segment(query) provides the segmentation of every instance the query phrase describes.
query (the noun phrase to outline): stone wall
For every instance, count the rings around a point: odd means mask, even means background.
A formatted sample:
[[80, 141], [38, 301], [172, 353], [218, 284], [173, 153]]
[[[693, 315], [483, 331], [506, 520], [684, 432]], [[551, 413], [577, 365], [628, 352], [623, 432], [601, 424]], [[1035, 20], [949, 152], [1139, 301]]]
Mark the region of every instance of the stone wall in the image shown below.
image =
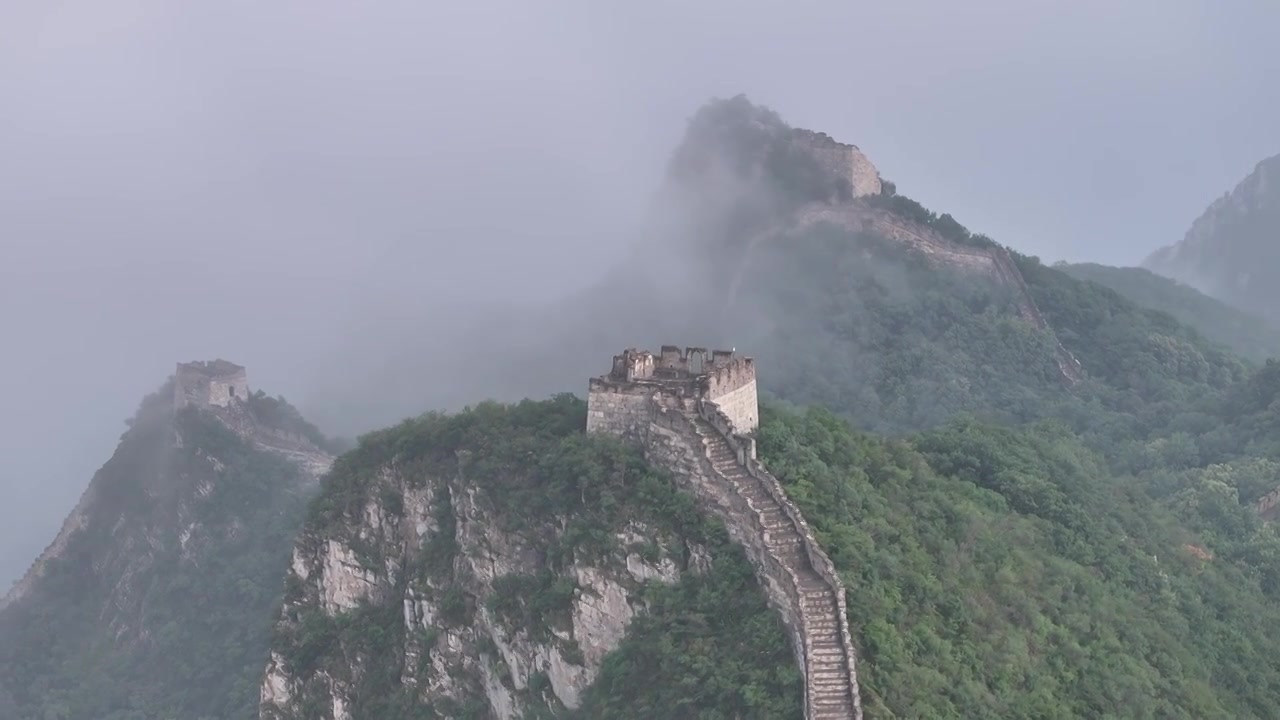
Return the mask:
[[[702, 422], [729, 447], [747, 474], [758, 480], [783, 511], [790, 526], [798, 536], [810, 566], [832, 591], [836, 599], [837, 631], [848, 661], [850, 694], [855, 717], [861, 717], [855, 662], [856, 654], [849, 629], [844, 587], [836, 571], [798, 509], [788, 497], [778, 480], [767, 472], [756, 456], [754, 439], [741, 434], [741, 419], [733, 418], [713, 400], [687, 397], [655, 387], [643, 388], [593, 378], [588, 391], [588, 431], [613, 433], [641, 446], [649, 462], [672, 473], [683, 490], [693, 495], [701, 509], [723, 520], [731, 538], [745, 550], [769, 602], [786, 625], [797, 664], [806, 678], [806, 717], [814, 717], [812, 701], [817, 681], [807, 670], [814, 664], [812, 640], [807, 637], [799, 569], [789, 567], [776, 558], [767, 545], [770, 532], [747, 500], [717, 471], [696, 424]], [[756, 413], [754, 373], [747, 381], [739, 377], [736, 388], [721, 396], [722, 401], [736, 393], [750, 393], [753, 427]], [[727, 377], [723, 387], [734, 386]]]
[[[799, 509], [787, 496], [779, 481], [767, 471], [757, 458], [754, 439], [735, 435], [732, 420], [710, 403], [699, 403], [697, 407], [699, 416], [714, 428], [737, 454], [738, 462], [751, 476], [761, 481], [769, 495], [779, 504], [802, 539], [802, 545], [811, 566], [835, 593], [837, 600], [838, 630], [845, 653], [850, 661], [849, 682], [857, 717], [861, 717], [859, 685], [854, 664], [856, 652], [848, 622], [845, 588], [831, 560], [822, 549]], [[807, 667], [809, 650], [806, 644], [801, 667]]]
[[[1051, 333], [1052, 329], [1040, 312], [1023, 277], [1007, 251], [1002, 247], [983, 247], [960, 244], [947, 239], [929, 227], [908, 221], [884, 210], [868, 207], [860, 202], [840, 206], [812, 204], [797, 213], [797, 223], [788, 231], [799, 232], [817, 224], [828, 224], [855, 232], [869, 232], [905, 245], [939, 266], [985, 275], [998, 284], [1006, 287], [1014, 293], [1019, 316], [1033, 326]], [[1062, 378], [1069, 386], [1083, 379], [1083, 366], [1055, 337], [1057, 363]]]
[[744, 358], [713, 369], [708, 376], [705, 398], [716, 404], [731, 421], [736, 432], [745, 434], [754, 431], [758, 426], [758, 401], [755, 365], [752, 359]]
[[602, 378], [593, 378], [589, 384], [587, 403], [587, 433], [603, 432], [633, 439], [643, 437], [651, 418], [657, 388], [610, 381]]
[[744, 549], [771, 607], [778, 612], [787, 630], [797, 665], [802, 671], [805, 666], [803, 628], [799, 610], [799, 594], [794, 576], [772, 558], [758, 529], [752, 521], [754, 515], [746, 500], [734, 492], [727, 484], [715, 481], [715, 473], [703, 450], [691, 420], [680, 410], [655, 407], [652, 422], [645, 433], [643, 448], [647, 461], [672, 473], [681, 489], [693, 495], [701, 509], [712, 514], [724, 522], [730, 538]]
[[882, 185], [878, 171], [870, 161], [856, 146], [838, 142], [826, 134], [800, 129], [792, 129], [791, 142], [805, 151], [828, 173], [846, 183], [852, 198], [880, 194]]

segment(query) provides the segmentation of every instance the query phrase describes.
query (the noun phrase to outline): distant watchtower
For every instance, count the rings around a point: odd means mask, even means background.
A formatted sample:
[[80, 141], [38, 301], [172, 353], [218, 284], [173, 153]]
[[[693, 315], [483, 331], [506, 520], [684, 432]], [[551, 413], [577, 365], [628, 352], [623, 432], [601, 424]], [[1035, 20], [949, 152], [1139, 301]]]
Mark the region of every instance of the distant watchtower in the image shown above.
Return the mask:
[[700, 399], [714, 404], [728, 417], [736, 433], [747, 434], [758, 428], [758, 404], [755, 366], [753, 358], [738, 357], [733, 350], [708, 351], [704, 348], [665, 345], [657, 356], [648, 351], [629, 349], [614, 357], [611, 373], [589, 380], [587, 431], [631, 436], [649, 423], [654, 401], [666, 407], [692, 411]]
[[178, 363], [174, 381], [174, 402], [176, 410], [191, 405], [204, 408], [213, 407], [227, 407], [238, 401], [243, 402], [247, 400], [250, 392], [245, 367], [219, 359], [215, 361], [183, 363]]

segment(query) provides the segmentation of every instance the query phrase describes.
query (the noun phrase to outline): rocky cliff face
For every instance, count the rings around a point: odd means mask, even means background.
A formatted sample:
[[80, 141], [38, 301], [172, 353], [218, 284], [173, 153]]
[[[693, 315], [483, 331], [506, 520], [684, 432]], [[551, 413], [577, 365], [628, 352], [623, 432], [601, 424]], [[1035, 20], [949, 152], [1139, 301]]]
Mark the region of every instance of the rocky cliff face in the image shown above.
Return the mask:
[[[496, 718], [517, 718], [534, 705], [579, 708], [583, 693], [598, 674], [604, 656], [618, 646], [632, 617], [643, 611], [638, 594], [644, 582], [672, 583], [707, 561], [705, 549], [642, 523], [629, 523], [608, 537], [615, 549], [597, 558], [576, 558], [557, 573], [562, 605], [530, 626], [523, 604], [533, 599], [520, 593], [531, 585], [550, 545], [564, 540], [560, 521], [521, 532], [506, 531], [490, 496], [460, 479], [416, 478], [388, 468], [378, 497], [369, 498], [357, 519], [302, 538], [294, 552], [289, 582], [300, 589], [286, 605], [283, 631], [302, 630], [292, 622], [320, 612], [326, 620], [339, 621], [370, 606], [399, 607], [403, 642], [390, 649], [396, 656], [377, 659], [399, 666], [399, 686], [422, 703], [438, 709], [482, 705]], [[370, 658], [361, 658], [361, 664], [323, 663], [311, 673], [293, 655], [301, 646], [287, 644], [274, 650], [262, 688], [263, 718], [351, 718]], [[433, 552], [434, 544], [456, 543], [457, 554], [444, 573], [426, 572], [414, 550]], [[384, 500], [404, 511], [390, 512]]]
[[[502, 415], [503, 435], [481, 442], [468, 431], [475, 417], [429, 418], [366, 438], [358, 450], [340, 460], [293, 552], [286, 599], [261, 688], [263, 719], [386, 717], [558, 717], [589, 709], [591, 690], [610, 654], [619, 648], [636, 618], [648, 612], [648, 592], [716, 571], [716, 548], [730, 546], [688, 503], [664, 510], [653, 501], [679, 498], [670, 484], [647, 471], [636, 454], [610, 439], [587, 438], [566, 422], [562, 433], [534, 440], [527, 425], [511, 426], [510, 410], [489, 410]], [[586, 408], [568, 398], [541, 410], [581, 424]], [[785, 640], [776, 626], [777, 657], [786, 662]]]
[[1264, 315], [1274, 323], [1280, 316], [1278, 311], [1280, 268], [1280, 155], [1264, 160], [1229, 193], [1218, 199], [1194, 222], [1181, 242], [1153, 253], [1144, 263], [1144, 267], [1187, 284], [1247, 311]]
[[104, 718], [126, 710], [149, 717], [164, 712], [190, 717], [249, 718], [257, 706], [244, 687], [246, 659], [266, 651], [270, 614], [288, 556], [288, 543], [331, 455], [305, 435], [315, 432], [286, 403], [259, 395], [237, 402], [220, 414], [196, 408], [174, 409], [172, 388], [168, 385], [145, 400], [112, 458], [98, 472], [52, 543], [0, 605], [0, 676], [22, 717]]

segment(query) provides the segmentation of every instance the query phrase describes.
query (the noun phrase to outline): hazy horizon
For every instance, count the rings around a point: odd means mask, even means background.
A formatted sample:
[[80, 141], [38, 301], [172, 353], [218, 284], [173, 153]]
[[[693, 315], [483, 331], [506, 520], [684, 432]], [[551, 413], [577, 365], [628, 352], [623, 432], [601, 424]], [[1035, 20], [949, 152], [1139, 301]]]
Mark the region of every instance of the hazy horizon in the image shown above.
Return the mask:
[[[789, 121], [858, 145], [901, 192], [1007, 245], [1045, 259], [1134, 265], [1155, 248], [1177, 241], [1199, 213], [1280, 146], [1273, 122], [1280, 99], [1262, 91], [1280, 66], [1267, 35], [1280, 21], [1280, 6], [1253, 0], [1073, 4], [1070, 8], [1008, 0], [960, 9], [934, 0], [902, 3], [652, 3], [623, 9], [576, 1], [543, 8], [514, 2], [436, 7], [399, 0], [362, 8], [334, 3], [41, 3], [19, 0], [0, 10], [0, 281], [0, 319], [9, 343], [0, 370], [11, 386], [0, 426], [0, 592], [48, 545], [95, 470], [105, 462], [142, 396], [159, 386], [179, 361], [222, 357], [248, 366], [252, 387], [288, 397], [314, 418], [333, 417], [349, 405], [351, 376], [376, 378], [389, 350], [428, 327], [466, 324], [469, 309], [496, 304], [526, 307], [589, 285], [623, 257], [688, 117], [707, 99], [745, 93]], [[429, 384], [449, 382], [423, 367], [421, 384], [405, 394], [431, 396]]]

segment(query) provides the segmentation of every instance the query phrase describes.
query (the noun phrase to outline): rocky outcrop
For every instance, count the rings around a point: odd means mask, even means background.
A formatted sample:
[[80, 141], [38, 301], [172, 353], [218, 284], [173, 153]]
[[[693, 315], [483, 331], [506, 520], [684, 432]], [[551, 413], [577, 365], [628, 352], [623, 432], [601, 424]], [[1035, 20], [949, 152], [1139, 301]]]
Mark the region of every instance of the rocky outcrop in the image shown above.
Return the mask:
[[787, 497], [781, 485], [754, 457], [754, 441], [734, 434], [730, 420], [711, 403], [699, 401], [688, 407], [654, 400], [652, 421], [643, 442], [648, 460], [669, 469], [705, 509], [724, 520], [731, 537], [746, 550], [771, 606], [779, 612], [791, 635], [792, 647], [805, 681], [805, 718], [827, 720], [862, 717], [856, 669], [856, 653], [848, 625], [844, 585], [796, 506]]
[[1280, 488], [1278, 488], [1257, 500], [1254, 507], [1258, 515], [1264, 520], [1270, 521], [1276, 519], [1280, 514]]
[[[414, 707], [431, 707], [446, 717], [452, 709], [480, 702], [489, 716], [504, 720], [521, 717], [532, 707], [578, 708], [585, 690], [597, 676], [605, 656], [620, 644], [633, 617], [644, 610], [638, 592], [646, 582], [674, 583], [686, 572], [700, 572], [703, 549], [634, 520], [611, 534], [610, 545], [617, 549], [595, 558], [583, 553], [555, 574], [556, 592], [566, 593], [558, 610], [527, 623], [510, 613], [510, 607], [535, 603], [535, 596], [553, 591], [542, 573], [549, 550], [563, 538], [564, 519], [521, 527], [500, 511], [487, 491], [465, 479], [469, 456], [463, 452], [456, 475], [444, 477], [393, 464], [384, 466], [359, 504], [344, 514], [342, 521], [306, 530], [297, 542], [287, 584], [294, 589], [286, 599], [270, 661], [261, 686], [261, 715], [264, 719], [349, 717], [362, 677], [381, 668], [399, 668], [396, 692], [404, 693]], [[332, 627], [384, 609], [395, 614], [394, 639], [381, 657], [368, 657], [353, 643], [326, 655], [317, 663], [304, 667], [296, 640], [305, 627]]]
[[1280, 252], [1276, 241], [1280, 238], [1280, 155], [1263, 160], [1230, 192], [1215, 200], [1192, 224], [1180, 242], [1156, 251], [1142, 263], [1145, 268], [1187, 284], [1209, 295], [1274, 321], [1279, 317], [1276, 268], [1280, 266]]

